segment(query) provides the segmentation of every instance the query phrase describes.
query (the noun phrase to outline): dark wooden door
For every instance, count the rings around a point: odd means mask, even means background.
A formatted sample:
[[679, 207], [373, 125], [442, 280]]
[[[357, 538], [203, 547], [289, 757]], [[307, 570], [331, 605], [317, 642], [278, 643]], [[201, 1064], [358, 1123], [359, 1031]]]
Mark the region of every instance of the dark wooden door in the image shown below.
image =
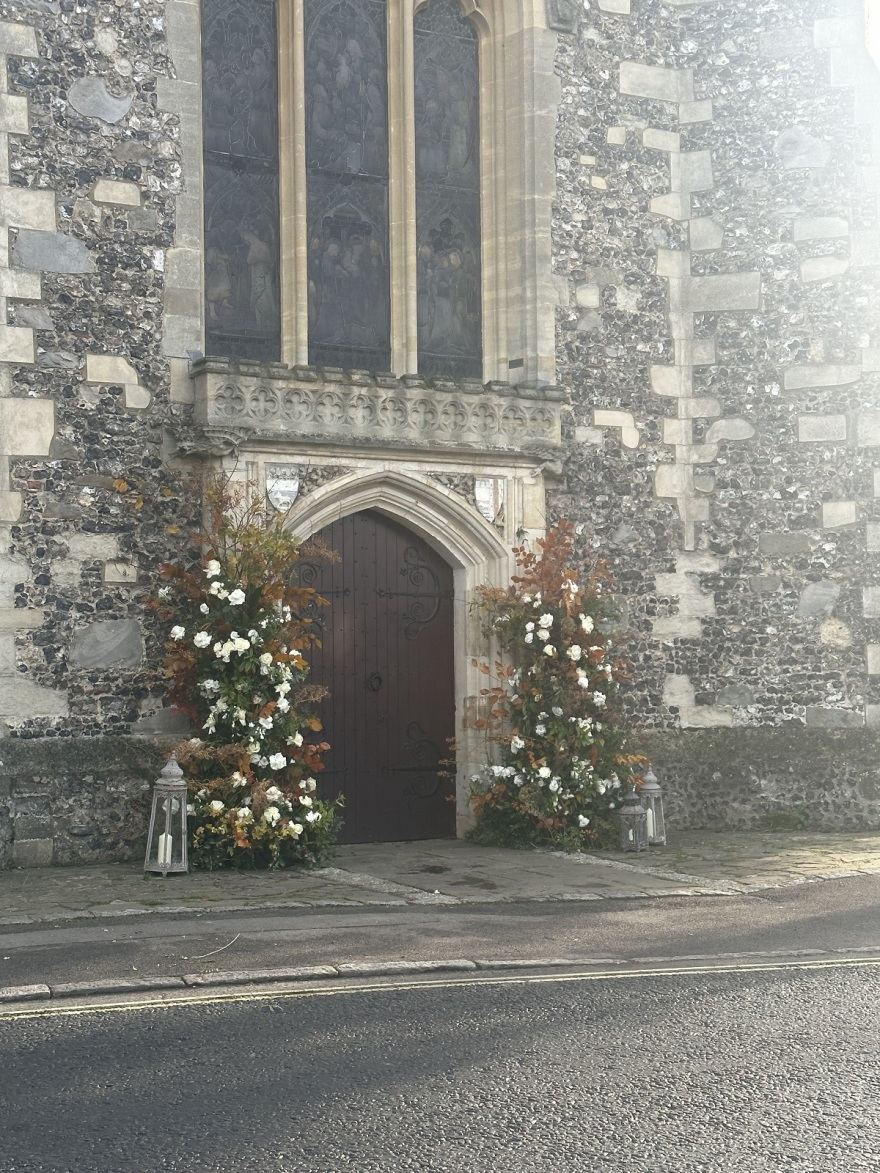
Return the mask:
[[437, 775], [441, 760], [450, 757], [449, 741], [454, 735], [453, 570], [416, 536], [376, 512], [352, 514], [322, 530], [320, 536], [339, 556], [338, 563], [301, 564], [299, 576], [303, 585], [314, 585], [331, 605], [319, 612], [317, 623], [323, 645], [309, 652], [313, 680], [331, 690], [320, 711], [325, 737], [331, 746], [318, 786], [326, 797], [345, 794], [343, 842], [376, 842], [447, 837], [455, 835], [454, 781]]

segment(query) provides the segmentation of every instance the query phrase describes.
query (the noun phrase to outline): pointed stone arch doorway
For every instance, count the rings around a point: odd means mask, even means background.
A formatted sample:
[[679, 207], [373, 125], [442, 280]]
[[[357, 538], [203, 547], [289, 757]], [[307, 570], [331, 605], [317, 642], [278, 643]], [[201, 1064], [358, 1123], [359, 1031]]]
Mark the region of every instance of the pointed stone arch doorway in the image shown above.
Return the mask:
[[[480, 690], [486, 681], [473, 661], [489, 659], [489, 648], [474, 601], [478, 585], [507, 586], [512, 570], [511, 552], [502, 535], [479, 515], [466, 501], [427, 476], [388, 469], [358, 470], [337, 478], [308, 496], [290, 512], [288, 526], [304, 539], [357, 515], [368, 515], [385, 522], [406, 536], [395, 582], [405, 582], [415, 564], [406, 560], [406, 549], [418, 551], [419, 566], [429, 564], [442, 583], [424, 593], [444, 595], [437, 622], [442, 623], [442, 642], [451, 656], [452, 730], [456, 741], [455, 776], [437, 796], [442, 815], [427, 818], [415, 838], [462, 834], [471, 822], [469, 798], [471, 775], [485, 763], [487, 751], [484, 735], [474, 729], [474, 718], [480, 713]], [[427, 770], [403, 772], [404, 786], [414, 792], [434, 785], [433, 756], [442, 749], [443, 733], [427, 737], [429, 747], [414, 727], [409, 733], [403, 725], [404, 768], [420, 756]], [[432, 657], [422, 636], [408, 641], [404, 640], [416, 654], [418, 669], [430, 672]], [[344, 839], [365, 841], [357, 829], [351, 799]], [[395, 837], [391, 818], [370, 832], [380, 841]], [[360, 666], [361, 683], [367, 685], [374, 669], [366, 673]], [[333, 775], [327, 775], [327, 792], [331, 793]], [[334, 768], [331, 752], [327, 759], [328, 770]], [[373, 591], [391, 589], [374, 583]], [[379, 695], [386, 680], [380, 668], [381, 681]], [[400, 613], [395, 622], [407, 622]], [[384, 764], [397, 768], [390, 758]], [[403, 613], [408, 607], [403, 595]]]
[[360, 511], [337, 520], [319, 531], [318, 537], [336, 554], [338, 561], [304, 561], [298, 566], [301, 583], [314, 586], [329, 605], [316, 611], [315, 625], [321, 641], [309, 653], [312, 681], [330, 690], [319, 710], [330, 747], [318, 785], [325, 798], [344, 793], [342, 843], [435, 839], [456, 835], [454, 778], [441, 773], [455, 737], [454, 640], [454, 584], [452, 567], [411, 530], [375, 511]]

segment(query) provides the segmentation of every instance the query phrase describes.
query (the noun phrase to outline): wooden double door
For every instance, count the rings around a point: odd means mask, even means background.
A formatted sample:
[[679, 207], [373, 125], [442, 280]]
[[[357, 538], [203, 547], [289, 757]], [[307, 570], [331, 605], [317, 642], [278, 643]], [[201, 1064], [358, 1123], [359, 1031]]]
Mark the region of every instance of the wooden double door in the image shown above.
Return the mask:
[[329, 797], [344, 793], [342, 843], [375, 842], [450, 837], [455, 835], [454, 780], [438, 774], [443, 760], [450, 758], [455, 727], [452, 569], [416, 536], [379, 513], [363, 512], [350, 515], [321, 530], [320, 537], [338, 556], [338, 562], [300, 563], [299, 582], [314, 587], [330, 604], [316, 612], [316, 627], [322, 644], [309, 652], [312, 681], [326, 687], [331, 695], [321, 703], [322, 735], [330, 744], [325, 770], [319, 777], [319, 792]]

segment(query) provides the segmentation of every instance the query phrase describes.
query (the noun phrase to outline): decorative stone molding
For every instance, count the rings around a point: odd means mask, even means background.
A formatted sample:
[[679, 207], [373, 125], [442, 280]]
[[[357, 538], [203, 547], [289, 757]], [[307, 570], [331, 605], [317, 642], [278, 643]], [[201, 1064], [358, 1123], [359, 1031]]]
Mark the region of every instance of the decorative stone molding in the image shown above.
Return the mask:
[[548, 27], [556, 31], [568, 34], [576, 32], [578, 23], [578, 7], [574, 0], [546, 0], [546, 13]]
[[240, 443], [248, 434], [251, 441], [284, 439], [342, 445], [511, 453], [551, 462], [561, 457], [561, 406], [567, 395], [562, 388], [504, 384], [497, 382], [426, 380], [416, 376], [372, 376], [364, 372], [298, 367], [291, 369], [283, 364], [232, 363], [222, 359], [203, 359], [193, 367], [196, 427], [215, 444]]

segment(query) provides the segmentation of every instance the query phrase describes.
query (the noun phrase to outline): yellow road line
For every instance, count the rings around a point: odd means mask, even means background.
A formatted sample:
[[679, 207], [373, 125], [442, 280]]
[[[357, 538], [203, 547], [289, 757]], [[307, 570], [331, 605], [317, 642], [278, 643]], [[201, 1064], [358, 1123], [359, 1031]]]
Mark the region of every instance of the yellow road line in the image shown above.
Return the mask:
[[117, 1001], [72, 1005], [50, 1002], [18, 1008], [0, 1008], [0, 1021], [17, 1019], [83, 1015], [112, 1012], [123, 1012], [184, 1006], [203, 1006], [228, 1003], [344, 995], [421, 989], [450, 989], [463, 986], [482, 985], [492, 986], [582, 982], [621, 981], [645, 978], [689, 975], [706, 976], [715, 974], [748, 973], [846, 968], [872, 968], [880, 966], [880, 958], [832, 958], [823, 960], [760, 962], [710, 966], [673, 966], [647, 969], [611, 970], [530, 975], [469, 975], [453, 978], [419, 980], [418, 976], [386, 982], [377, 981], [323, 986], [279, 987], [263, 987], [258, 990], [179, 996], [175, 993], [134, 1001]]

